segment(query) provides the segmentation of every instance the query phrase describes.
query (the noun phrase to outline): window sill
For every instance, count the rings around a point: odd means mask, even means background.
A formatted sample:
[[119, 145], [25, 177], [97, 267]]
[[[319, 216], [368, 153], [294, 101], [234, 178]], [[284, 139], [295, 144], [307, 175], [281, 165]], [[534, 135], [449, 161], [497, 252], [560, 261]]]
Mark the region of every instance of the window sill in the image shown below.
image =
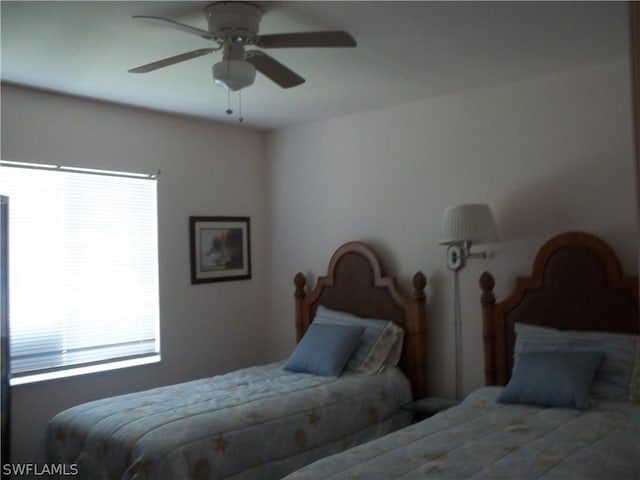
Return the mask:
[[126, 368], [155, 363], [159, 363], [161, 359], [160, 354], [147, 357], [113, 362], [97, 365], [87, 366], [74, 368], [52, 372], [22, 376], [10, 379], [10, 386], [14, 386], [34, 383], [88, 374]]

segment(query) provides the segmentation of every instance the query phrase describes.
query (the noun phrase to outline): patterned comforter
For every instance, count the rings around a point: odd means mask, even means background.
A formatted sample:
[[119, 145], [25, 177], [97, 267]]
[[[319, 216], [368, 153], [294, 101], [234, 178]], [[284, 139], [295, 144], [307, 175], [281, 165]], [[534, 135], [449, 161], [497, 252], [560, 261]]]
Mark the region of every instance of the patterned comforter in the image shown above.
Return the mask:
[[277, 479], [319, 458], [372, 439], [407, 425], [407, 414], [399, 414], [398, 406], [410, 400], [410, 386], [403, 374], [396, 368], [386, 369], [382, 374], [370, 375], [345, 373], [338, 378], [288, 372], [282, 369], [282, 362], [237, 371], [232, 373], [91, 402], [71, 408], [56, 415], [49, 424], [47, 446], [50, 462], [74, 464], [82, 479]]
[[546, 480], [589, 479], [640, 479], [640, 405], [624, 402], [594, 401], [591, 409], [585, 411], [500, 404], [495, 401], [500, 387], [484, 387], [471, 394], [462, 404], [426, 420], [381, 438], [319, 461], [287, 477], [286, 480], [309, 480], [364, 479], [368, 480], [411, 479], [542, 479]]

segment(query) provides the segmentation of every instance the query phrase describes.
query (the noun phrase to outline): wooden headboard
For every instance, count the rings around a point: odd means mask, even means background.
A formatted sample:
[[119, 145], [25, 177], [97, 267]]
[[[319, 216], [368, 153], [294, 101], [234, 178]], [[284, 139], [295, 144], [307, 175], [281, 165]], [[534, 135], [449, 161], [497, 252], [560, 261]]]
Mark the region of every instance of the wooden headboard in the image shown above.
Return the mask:
[[367, 244], [360, 242], [349, 242], [339, 247], [330, 259], [327, 276], [319, 277], [315, 287], [308, 295], [305, 291], [306, 278], [301, 272], [295, 275], [296, 328], [297, 340], [300, 340], [313, 320], [318, 305], [366, 318], [375, 318], [393, 321], [405, 330], [404, 345], [399, 366], [410, 380], [414, 398], [426, 396], [426, 313], [424, 289], [426, 285], [426, 277], [420, 272], [415, 274], [412, 281], [414, 290], [411, 295], [404, 294], [396, 284], [395, 277], [384, 276], [379, 259], [375, 253]]
[[531, 276], [518, 278], [515, 291], [503, 301], [496, 304], [493, 289], [496, 282], [490, 273], [485, 272], [481, 275], [484, 354], [485, 358], [485, 384], [490, 385], [507, 385], [513, 366], [514, 336], [514, 323], [518, 322], [567, 330], [584, 330], [640, 334], [640, 323], [638, 301], [638, 276], [624, 276], [618, 257], [607, 244], [594, 235], [580, 232], [569, 232], [555, 236], [544, 244], [536, 255]]

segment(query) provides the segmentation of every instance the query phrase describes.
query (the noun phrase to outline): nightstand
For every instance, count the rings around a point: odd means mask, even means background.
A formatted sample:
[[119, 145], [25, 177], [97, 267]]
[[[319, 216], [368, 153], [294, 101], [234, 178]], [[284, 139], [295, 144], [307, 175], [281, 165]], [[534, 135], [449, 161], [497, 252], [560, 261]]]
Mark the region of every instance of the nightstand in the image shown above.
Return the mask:
[[440, 397], [431, 396], [423, 398], [414, 401], [400, 406], [401, 409], [408, 411], [413, 412], [414, 416], [414, 422], [423, 420], [449, 408], [456, 406], [460, 402], [457, 400]]

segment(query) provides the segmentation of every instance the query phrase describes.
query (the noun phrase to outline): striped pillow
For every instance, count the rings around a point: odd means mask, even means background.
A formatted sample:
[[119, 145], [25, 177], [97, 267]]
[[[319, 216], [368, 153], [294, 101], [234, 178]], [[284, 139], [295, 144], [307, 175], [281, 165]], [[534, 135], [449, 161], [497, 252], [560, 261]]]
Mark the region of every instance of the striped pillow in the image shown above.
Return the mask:
[[637, 390], [640, 386], [640, 382], [636, 379], [633, 384], [636, 391], [632, 392], [632, 374], [636, 371], [635, 378], [640, 374], [636, 367], [638, 352], [638, 336], [626, 334], [588, 331], [566, 331], [526, 324], [516, 323], [514, 327], [516, 335], [514, 354], [514, 368], [520, 354], [536, 352], [598, 352], [603, 354], [603, 361], [597, 371], [590, 390], [591, 397], [619, 401], [629, 401], [635, 398], [640, 399], [640, 394]]
[[404, 333], [403, 329], [392, 322], [387, 320], [363, 318], [344, 312], [333, 310], [320, 305], [317, 309], [313, 323], [347, 326], [359, 326], [365, 329], [358, 346], [347, 363], [345, 370], [354, 372], [371, 374], [381, 372], [387, 366], [396, 366], [399, 361], [402, 348]]

